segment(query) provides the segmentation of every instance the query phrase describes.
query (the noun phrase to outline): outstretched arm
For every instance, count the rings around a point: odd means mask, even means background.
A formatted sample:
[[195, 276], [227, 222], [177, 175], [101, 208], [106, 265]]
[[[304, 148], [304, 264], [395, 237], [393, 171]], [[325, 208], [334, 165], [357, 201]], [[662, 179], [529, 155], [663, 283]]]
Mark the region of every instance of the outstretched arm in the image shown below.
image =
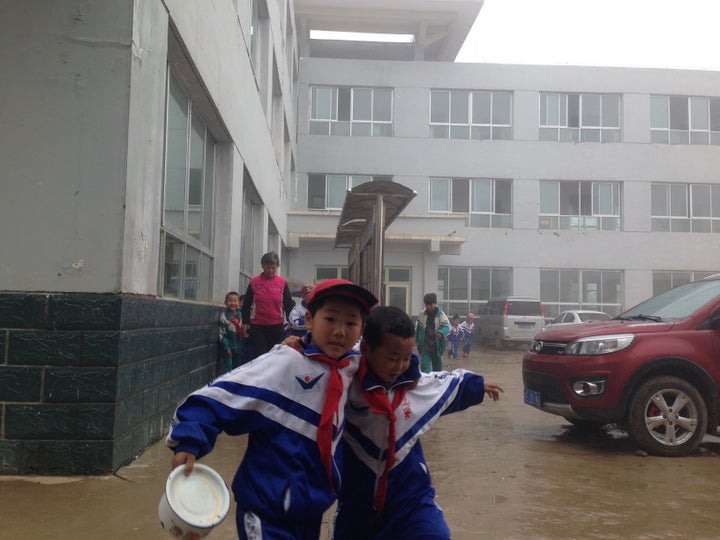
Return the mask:
[[500, 386], [495, 384], [485, 383], [485, 392], [488, 396], [492, 397], [493, 401], [498, 401], [500, 396], [499, 394], [505, 392]]

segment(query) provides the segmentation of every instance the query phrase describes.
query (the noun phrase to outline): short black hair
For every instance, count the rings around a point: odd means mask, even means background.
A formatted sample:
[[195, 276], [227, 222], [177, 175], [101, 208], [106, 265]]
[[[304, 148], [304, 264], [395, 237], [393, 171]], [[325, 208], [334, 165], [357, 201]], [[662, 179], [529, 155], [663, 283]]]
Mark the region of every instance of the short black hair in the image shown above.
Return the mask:
[[279, 256], [274, 252], [268, 252], [263, 255], [261, 259], [261, 265], [265, 265], [269, 264], [280, 265]]
[[433, 304], [437, 304], [437, 297], [436, 293], [428, 293], [424, 295], [423, 300], [424, 304], [427, 305]]
[[238, 292], [234, 291], [229, 291], [225, 296], [225, 302], [227, 302], [228, 298], [232, 296], [236, 296], [242, 301], [244, 297], [244, 295], [240, 295]]
[[411, 318], [402, 310], [393, 306], [378, 306], [371, 310], [370, 314], [367, 319], [363, 335], [363, 341], [372, 349], [382, 344], [384, 335], [388, 333], [403, 338], [409, 338], [415, 336], [415, 326]]

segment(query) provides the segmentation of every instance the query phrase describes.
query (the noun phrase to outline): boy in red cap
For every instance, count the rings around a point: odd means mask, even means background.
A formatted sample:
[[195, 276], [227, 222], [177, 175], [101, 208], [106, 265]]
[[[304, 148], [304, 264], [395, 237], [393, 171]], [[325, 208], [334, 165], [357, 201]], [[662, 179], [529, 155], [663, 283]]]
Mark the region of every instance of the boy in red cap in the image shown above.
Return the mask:
[[332, 279], [317, 284], [309, 298], [306, 319], [308, 342], [297, 349], [282, 344], [188, 396], [176, 410], [167, 443], [175, 451], [172, 468], [185, 464], [186, 473], [190, 475], [195, 461], [211, 451], [219, 433], [223, 431], [231, 435], [249, 433], [248, 447], [232, 484], [237, 507], [236, 522], [239, 538], [318, 538], [323, 514], [335, 500], [339, 487], [339, 475], [334, 453], [341, 434], [347, 390], [359, 365], [360, 353], [352, 348], [360, 338], [369, 311], [378, 301], [372, 293], [346, 280]]

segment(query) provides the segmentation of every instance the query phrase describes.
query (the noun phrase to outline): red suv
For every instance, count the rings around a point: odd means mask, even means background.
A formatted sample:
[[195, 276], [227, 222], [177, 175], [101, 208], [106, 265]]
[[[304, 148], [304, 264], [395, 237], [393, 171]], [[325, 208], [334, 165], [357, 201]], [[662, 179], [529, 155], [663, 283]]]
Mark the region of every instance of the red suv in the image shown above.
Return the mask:
[[693, 451], [700, 443], [705, 433], [717, 434], [720, 378], [720, 274], [706, 279], [681, 285], [649, 299], [609, 321], [549, 329], [538, 334], [523, 359], [524, 402], [546, 412], [562, 416], [574, 424], [588, 426], [621, 423], [639, 447], [652, 454], [664, 456], [684, 456]]

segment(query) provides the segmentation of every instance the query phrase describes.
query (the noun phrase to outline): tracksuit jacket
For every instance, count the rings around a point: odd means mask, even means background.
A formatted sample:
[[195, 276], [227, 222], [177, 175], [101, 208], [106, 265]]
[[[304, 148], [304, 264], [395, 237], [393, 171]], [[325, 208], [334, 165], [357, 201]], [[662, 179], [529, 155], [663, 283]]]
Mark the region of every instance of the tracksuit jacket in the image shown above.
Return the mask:
[[[387, 391], [369, 371], [360, 382], [356, 379], [351, 385], [346, 408], [346, 423], [343, 435], [343, 479], [339, 506], [336, 517], [334, 539], [339, 540], [360, 539], [364, 540], [375, 539], [397, 540], [422, 537], [449, 538], [449, 533], [440, 509], [434, 502], [435, 493], [419, 439], [443, 415], [462, 410], [483, 401], [485, 389], [483, 376], [460, 369], [450, 372], [423, 373], [415, 389], [409, 388], [413, 381], [405, 376], [400, 376]], [[388, 448], [389, 420], [387, 416], [375, 413], [369, 408], [362, 390], [386, 392], [390, 403], [401, 386], [406, 386], [405, 398], [395, 407], [395, 452], [394, 463], [389, 471], [383, 510], [379, 512], [375, 508], [380, 480], [384, 472]]]
[[302, 353], [288, 346], [278, 345], [269, 352], [225, 375], [187, 397], [176, 410], [167, 443], [175, 452], [186, 451], [200, 458], [211, 451], [220, 431], [233, 435], [249, 433], [247, 450], [232, 483], [232, 489], [239, 507], [270, 520], [292, 520], [304, 523], [318, 522], [339, 493], [339, 473], [334, 454], [341, 435], [347, 390], [359, 364], [359, 352], [352, 350], [338, 360], [348, 359], [349, 364], [338, 371], [342, 381], [342, 395], [332, 421], [332, 487], [318, 447], [318, 429], [332, 370], [330, 366], [316, 358], [322, 352], [316, 347], [308, 344]]

